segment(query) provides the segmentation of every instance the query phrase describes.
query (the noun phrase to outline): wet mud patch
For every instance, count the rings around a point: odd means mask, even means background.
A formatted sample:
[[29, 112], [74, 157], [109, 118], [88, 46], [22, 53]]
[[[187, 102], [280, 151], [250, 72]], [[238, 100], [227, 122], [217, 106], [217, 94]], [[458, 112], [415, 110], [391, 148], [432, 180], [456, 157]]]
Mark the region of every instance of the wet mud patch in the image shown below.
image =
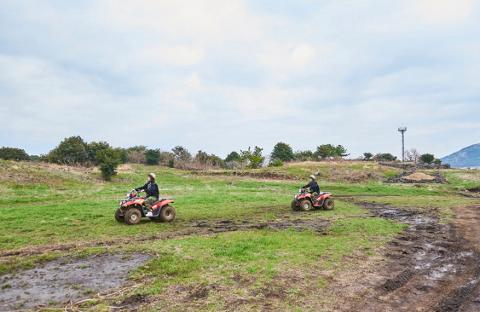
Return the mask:
[[0, 311], [7, 311], [23, 309], [31, 309], [49, 306], [57, 306], [68, 302], [90, 297], [100, 292], [106, 292], [110, 289], [119, 287], [127, 283], [129, 272], [146, 262], [150, 256], [146, 254], [103, 254], [80, 258], [62, 258], [45, 263], [33, 269], [26, 270], [11, 274], [0, 276]]
[[[319, 233], [325, 233], [330, 225], [329, 221], [321, 218], [307, 219], [291, 219], [291, 215], [283, 215], [277, 219], [268, 221], [247, 219], [243, 220], [203, 220], [187, 223], [181, 228], [177, 230], [161, 232], [153, 235], [140, 237], [142, 241], [166, 240], [184, 237], [194, 235], [210, 235], [218, 233], [233, 231], [259, 229], [270, 229], [274, 230], [291, 229], [300, 231], [309, 230]], [[91, 247], [103, 247], [108, 248], [129, 243], [132, 238], [116, 238], [112, 240], [60, 244], [35, 246], [17, 250], [0, 252], [0, 260], [8, 261], [7, 259], [20, 256], [24, 257], [58, 251], [66, 251]]]
[[[465, 227], [457, 221], [451, 224], [440, 224], [436, 216], [422, 214], [377, 204], [363, 203], [363, 206], [371, 211], [373, 215], [410, 224], [405, 232], [390, 243], [385, 253], [388, 259], [384, 266], [376, 272], [380, 277], [372, 287], [376, 289], [371, 296], [362, 300], [370, 311], [467, 311], [480, 311], [480, 306], [478, 301], [480, 276], [480, 270], [478, 266], [480, 262], [480, 255], [475, 247], [476, 242], [464, 235]], [[476, 214], [480, 212], [463, 206], [461, 212], [469, 211]], [[467, 231], [471, 232], [473, 224], [469, 223]], [[466, 220], [476, 220], [468, 214]]]
[[234, 231], [258, 229], [282, 230], [289, 229], [293, 229], [297, 231], [303, 231], [308, 230], [320, 233], [326, 233], [330, 223], [328, 220], [320, 219], [296, 219], [292, 220], [278, 219], [277, 220], [267, 221], [261, 221], [257, 222], [250, 220], [237, 221], [233, 220], [206, 221], [197, 221], [192, 224], [193, 227], [202, 228], [215, 233], [229, 232]]

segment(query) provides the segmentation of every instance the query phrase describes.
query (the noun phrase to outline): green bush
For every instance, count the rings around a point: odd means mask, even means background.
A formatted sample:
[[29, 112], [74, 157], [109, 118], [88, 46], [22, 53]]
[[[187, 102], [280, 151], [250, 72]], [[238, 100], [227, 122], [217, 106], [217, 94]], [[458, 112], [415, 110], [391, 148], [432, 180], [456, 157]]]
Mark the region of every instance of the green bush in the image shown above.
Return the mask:
[[280, 167], [284, 165], [283, 161], [279, 159], [274, 159], [274, 160], [270, 162], [269, 166], [272, 167]]
[[30, 160], [29, 156], [23, 149], [6, 147], [2, 147], [1, 149], [0, 147], [0, 159], [11, 160], [19, 161], [26, 160]]
[[364, 156], [363, 160], [368, 161], [370, 161], [372, 159], [373, 155], [372, 153], [367, 152], [362, 155]]
[[379, 153], [374, 156], [374, 159], [378, 161], [393, 161], [397, 160], [397, 157], [389, 153]]
[[200, 152], [199, 150], [194, 158], [194, 159], [197, 163], [204, 166], [223, 167], [225, 166], [224, 160], [214, 154], [209, 154], [200, 150]]
[[124, 164], [128, 162], [128, 154], [126, 149], [118, 147], [114, 149], [119, 156], [121, 163]]
[[147, 149], [145, 152], [145, 156], [146, 164], [149, 165], [158, 165], [160, 161], [160, 150], [158, 149]]
[[191, 155], [187, 149], [181, 146], [177, 146], [172, 149], [174, 155], [175, 161], [188, 162], [192, 160], [192, 156]]
[[241, 157], [239, 153], [235, 151], [233, 151], [225, 158], [225, 162], [237, 162], [241, 161]]
[[110, 149], [105, 149], [99, 150], [95, 156], [100, 168], [102, 174], [103, 180], [110, 181], [113, 176], [117, 174], [117, 166], [121, 163], [121, 159], [119, 153], [113, 149], [109, 148]]
[[247, 167], [253, 169], [260, 168], [263, 164], [265, 159], [266, 158], [262, 156], [262, 153], [263, 149], [257, 146], [255, 146], [253, 152], [250, 147], [245, 151], [241, 151], [240, 153], [242, 162], [247, 163]]
[[66, 138], [55, 148], [46, 156], [46, 160], [50, 162], [69, 165], [85, 164], [89, 161], [87, 150], [87, 145], [80, 136], [71, 136], [73, 137]]
[[298, 161], [309, 161], [314, 160], [314, 154], [313, 152], [309, 150], [304, 150], [306, 151], [298, 151], [294, 153], [294, 159]]
[[285, 143], [281, 142], [280, 142], [275, 145], [270, 158], [273, 160], [278, 160], [286, 162], [294, 159], [294, 154], [292, 149], [291, 146]]
[[325, 144], [317, 147], [317, 149], [314, 155], [317, 159], [338, 158], [348, 156], [346, 148], [341, 145], [339, 145], [335, 146], [331, 144]]
[[433, 154], [429, 154], [427, 153], [420, 156], [420, 158], [421, 162], [427, 164], [432, 164], [434, 162], [435, 158], [435, 157]]
[[99, 164], [97, 159], [96, 156], [98, 152], [104, 150], [111, 149], [110, 145], [106, 142], [91, 142], [86, 144], [86, 150], [88, 155], [88, 159], [92, 164], [97, 165]]

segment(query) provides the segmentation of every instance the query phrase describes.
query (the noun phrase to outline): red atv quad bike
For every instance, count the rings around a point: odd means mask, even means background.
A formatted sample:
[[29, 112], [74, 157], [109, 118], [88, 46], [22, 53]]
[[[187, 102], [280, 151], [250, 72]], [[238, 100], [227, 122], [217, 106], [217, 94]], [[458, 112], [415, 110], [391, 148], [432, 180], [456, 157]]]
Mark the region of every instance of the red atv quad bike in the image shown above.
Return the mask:
[[309, 192], [305, 189], [300, 189], [299, 194], [295, 195], [295, 196], [291, 204], [291, 208], [296, 211], [309, 211], [320, 208], [327, 210], [331, 210], [334, 209], [335, 203], [331, 193], [320, 193], [315, 199], [313, 194]]
[[[120, 201], [120, 207], [115, 212], [115, 219], [119, 222], [124, 222], [129, 225], [134, 225], [140, 223], [142, 217], [146, 217], [148, 212], [151, 212], [145, 205], [145, 198], [139, 196], [137, 190], [132, 190], [124, 200]], [[176, 215], [176, 211], [170, 204], [174, 202], [172, 199], [159, 199], [152, 207], [153, 216], [148, 217], [150, 220], [160, 222], [170, 222], [174, 220]]]

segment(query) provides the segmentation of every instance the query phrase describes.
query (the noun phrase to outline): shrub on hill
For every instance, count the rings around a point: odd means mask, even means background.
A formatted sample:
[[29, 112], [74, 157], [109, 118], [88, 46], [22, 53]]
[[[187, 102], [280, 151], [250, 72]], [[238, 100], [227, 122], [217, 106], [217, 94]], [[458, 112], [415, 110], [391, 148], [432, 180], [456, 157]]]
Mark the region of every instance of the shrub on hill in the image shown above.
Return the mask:
[[214, 167], [222, 167], [226, 166], [224, 160], [217, 156], [213, 154], [209, 154], [205, 152], [200, 150], [200, 152], [199, 150], [194, 158], [194, 162], [193, 167], [199, 167], [203, 168]]
[[333, 146], [335, 145], [329, 144], [325, 144], [317, 147], [317, 149], [314, 155], [317, 159], [339, 158], [345, 157], [348, 156], [346, 148], [341, 145]]
[[432, 164], [434, 162], [435, 158], [436, 157], [432, 154], [426, 153], [427, 154], [422, 154], [420, 157], [420, 161], [423, 163], [428, 164]]
[[127, 151], [127, 162], [132, 163], [140, 163], [142, 164], [146, 162], [145, 155], [146, 147], [144, 146], [132, 146], [134, 147], [127, 148], [126, 153]]
[[229, 153], [225, 159], [225, 162], [230, 162], [237, 161], [235, 162], [241, 161], [241, 157], [239, 153], [235, 151], [232, 151], [230, 154]]
[[294, 158], [294, 154], [292, 149], [291, 146], [285, 143], [281, 142], [280, 142], [275, 145], [270, 157], [272, 161], [279, 160], [283, 162], [287, 162], [293, 160]]
[[158, 149], [148, 149], [144, 151], [145, 160], [147, 165], [158, 165], [160, 162], [160, 150]]
[[69, 165], [76, 165], [80, 164], [82, 165], [88, 163], [89, 157], [87, 150], [87, 145], [80, 136], [73, 136], [64, 139], [58, 146], [48, 153], [46, 160], [50, 162]]
[[4, 147], [0, 148], [0, 159], [11, 160], [19, 161], [26, 160], [30, 160], [29, 156], [23, 149], [7, 147]]
[[274, 160], [269, 163], [269, 167], [280, 167], [284, 165], [283, 161], [279, 159], [276, 159]]
[[253, 169], [260, 168], [263, 164], [265, 160], [265, 158], [262, 154], [263, 148], [261, 148], [257, 146], [255, 146], [253, 150], [253, 152], [250, 147], [245, 151], [240, 151], [241, 159], [242, 162], [245, 163], [247, 167]]
[[367, 152], [363, 154], [363, 160], [368, 161], [370, 161], [372, 159], [373, 155], [372, 153]]
[[86, 144], [86, 149], [88, 157], [88, 161], [95, 165], [98, 165], [99, 163], [96, 157], [97, 157], [97, 153], [103, 150], [107, 150], [112, 148], [111, 147], [107, 142], [91, 142]]
[[296, 151], [294, 154], [294, 159], [298, 161], [309, 161], [314, 160], [314, 154], [313, 152], [309, 150], [304, 150], [306, 151]]
[[379, 153], [375, 155], [373, 159], [377, 161], [393, 161], [397, 160], [397, 157], [389, 153]]
[[115, 150], [111, 148], [106, 149], [102, 149], [96, 152], [95, 158], [100, 168], [102, 174], [103, 180], [110, 181], [113, 176], [117, 174], [117, 168], [121, 161], [120, 154]]

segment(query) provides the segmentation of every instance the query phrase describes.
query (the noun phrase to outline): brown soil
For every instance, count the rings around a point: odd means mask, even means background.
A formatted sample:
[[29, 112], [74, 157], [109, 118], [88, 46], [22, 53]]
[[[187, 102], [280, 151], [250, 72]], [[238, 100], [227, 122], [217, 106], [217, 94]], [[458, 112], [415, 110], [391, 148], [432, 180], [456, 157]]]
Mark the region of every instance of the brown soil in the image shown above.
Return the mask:
[[[66, 301], [76, 301], [90, 295], [90, 297], [98, 292], [121, 286], [126, 282], [127, 272], [144, 262], [149, 257], [145, 255], [124, 256], [120, 255], [106, 254], [82, 259], [63, 258], [38, 265], [35, 269], [26, 270], [0, 276], [0, 288], [5, 289], [0, 294], [0, 311], [16, 309], [33, 308], [49, 305], [65, 305]], [[168, 239], [191, 235], [206, 235], [225, 232], [254, 229], [269, 229], [273, 230], [292, 229], [299, 231], [308, 230], [323, 234], [328, 228], [329, 222], [320, 218], [310, 219], [301, 219], [293, 216], [298, 213], [292, 215], [286, 215], [279, 219], [257, 222], [253, 220], [233, 221], [235, 220], [199, 221], [188, 224], [188, 228], [174, 232], [164, 233], [149, 237], [141, 240]], [[80, 247], [95, 246], [114, 246], [131, 241], [131, 237], [125, 240], [105, 241], [96, 243], [56, 245], [33, 248], [2, 254], [0, 260], [6, 261], [15, 260], [12, 256], [25, 256], [44, 253], [56, 250], [66, 251]], [[210, 292], [218, 292], [217, 285], [206, 285], [176, 291], [175, 302], [180, 304], [193, 301], [197, 302], [208, 297]], [[152, 298], [138, 295], [133, 295], [120, 302], [115, 302], [115, 306], [134, 310], [139, 306], [148, 305]], [[177, 301], [183, 296], [183, 301]], [[266, 295], [273, 296], [273, 292]]]
[[0, 276], [0, 311], [20, 310], [44, 307], [49, 305], [64, 304], [69, 301], [74, 301], [89, 297], [99, 292], [107, 292], [111, 289], [121, 286], [127, 282], [128, 272], [142, 264], [150, 257], [145, 254], [104, 254], [83, 258], [62, 258], [44, 264], [32, 269]]
[[478, 265], [480, 258], [480, 206], [472, 207], [459, 207], [455, 210], [456, 218], [452, 224], [439, 224], [436, 218], [376, 205], [365, 205], [377, 215], [406, 222], [411, 225], [405, 233], [390, 243], [386, 255], [390, 260], [374, 272], [365, 275], [365, 280], [370, 282], [362, 284], [364, 297], [357, 300], [350, 306], [345, 306], [343, 310], [348, 311], [358, 311], [358, 306], [364, 306], [369, 311], [480, 311], [480, 269]]
[[405, 177], [406, 180], [415, 181], [415, 182], [422, 181], [433, 181], [435, 178], [433, 176], [425, 174], [426, 173], [416, 172]]
[[386, 182], [393, 183], [445, 183], [447, 182], [445, 178], [439, 173], [441, 172], [437, 172], [433, 175], [426, 174], [421, 172], [411, 171], [409, 172], [405, 172], [395, 177], [389, 178]]

